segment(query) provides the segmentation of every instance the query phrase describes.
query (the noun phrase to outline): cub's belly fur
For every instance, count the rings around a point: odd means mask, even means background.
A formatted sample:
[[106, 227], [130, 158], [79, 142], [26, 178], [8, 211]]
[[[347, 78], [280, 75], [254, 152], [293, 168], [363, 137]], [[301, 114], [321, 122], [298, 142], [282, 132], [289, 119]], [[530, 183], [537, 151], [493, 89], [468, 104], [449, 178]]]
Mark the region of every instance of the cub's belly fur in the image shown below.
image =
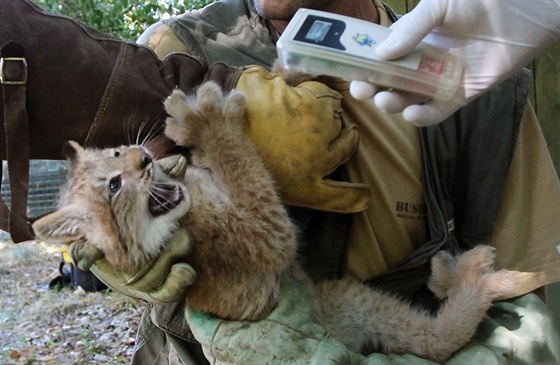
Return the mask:
[[187, 259], [197, 273], [197, 280], [186, 292], [186, 305], [232, 320], [260, 320], [273, 310], [278, 298], [280, 281], [287, 276], [296, 279], [310, 297], [318, 320], [336, 337], [352, 350], [362, 352], [411, 353], [442, 362], [470, 339], [492, 301], [507, 292], [513, 284], [510, 272], [493, 270], [494, 252], [489, 246], [479, 246], [456, 257], [442, 251], [433, 258], [429, 288], [444, 302], [437, 315], [432, 316], [388, 295], [370, 288], [350, 278], [313, 284], [300, 267], [296, 259], [297, 232], [280, 200], [271, 175], [245, 132], [245, 97], [237, 91], [224, 95], [216, 84], [210, 82], [202, 85], [193, 97], [176, 90], [164, 103], [170, 117], [166, 122], [165, 134], [179, 145], [192, 148], [192, 162], [179, 182], [164, 173], [140, 145], [107, 150], [86, 150], [74, 143], [66, 151], [71, 170], [70, 182], [58, 211], [36, 222], [33, 227], [40, 238], [68, 242], [83, 238], [100, 249], [110, 263], [132, 272], [156, 257], [172, 232], [179, 226], [187, 228], [194, 239], [193, 251]]

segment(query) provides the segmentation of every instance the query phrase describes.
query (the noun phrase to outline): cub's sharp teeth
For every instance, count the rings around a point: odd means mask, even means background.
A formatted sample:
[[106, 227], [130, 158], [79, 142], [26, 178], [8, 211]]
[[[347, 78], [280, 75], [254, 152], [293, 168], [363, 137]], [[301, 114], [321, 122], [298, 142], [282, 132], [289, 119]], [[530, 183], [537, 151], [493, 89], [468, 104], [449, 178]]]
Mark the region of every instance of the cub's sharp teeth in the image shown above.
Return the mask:
[[166, 213], [172, 210], [179, 205], [184, 198], [184, 194], [181, 188], [175, 184], [170, 184], [154, 183], [150, 191], [150, 195], [148, 201], [148, 206], [150, 214], [155, 217]]

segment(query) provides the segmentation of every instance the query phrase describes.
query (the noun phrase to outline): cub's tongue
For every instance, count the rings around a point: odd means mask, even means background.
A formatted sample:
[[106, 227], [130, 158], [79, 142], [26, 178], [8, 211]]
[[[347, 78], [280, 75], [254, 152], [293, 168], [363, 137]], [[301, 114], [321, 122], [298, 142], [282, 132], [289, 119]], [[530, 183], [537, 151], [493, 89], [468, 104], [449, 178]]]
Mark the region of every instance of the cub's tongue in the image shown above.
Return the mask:
[[176, 207], [182, 201], [184, 197], [182, 189], [178, 185], [170, 184], [159, 184], [155, 183], [152, 187], [148, 203], [148, 207], [151, 215], [155, 217], [167, 213]]

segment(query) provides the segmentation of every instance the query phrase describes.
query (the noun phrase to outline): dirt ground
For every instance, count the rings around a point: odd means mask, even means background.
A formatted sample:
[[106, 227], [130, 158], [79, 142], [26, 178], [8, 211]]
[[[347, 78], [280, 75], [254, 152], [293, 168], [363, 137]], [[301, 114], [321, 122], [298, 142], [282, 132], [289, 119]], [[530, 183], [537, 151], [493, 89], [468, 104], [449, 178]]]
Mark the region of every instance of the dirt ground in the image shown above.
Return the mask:
[[140, 317], [145, 307], [144, 303], [110, 291], [87, 293], [79, 288], [75, 290], [67, 288], [57, 291], [48, 290], [48, 283], [58, 275], [58, 265], [61, 259], [58, 249], [34, 242], [15, 244], [0, 241], [0, 365], [33, 364], [92, 364], [126, 364], [130, 362], [130, 357], [135, 344], [134, 339]]

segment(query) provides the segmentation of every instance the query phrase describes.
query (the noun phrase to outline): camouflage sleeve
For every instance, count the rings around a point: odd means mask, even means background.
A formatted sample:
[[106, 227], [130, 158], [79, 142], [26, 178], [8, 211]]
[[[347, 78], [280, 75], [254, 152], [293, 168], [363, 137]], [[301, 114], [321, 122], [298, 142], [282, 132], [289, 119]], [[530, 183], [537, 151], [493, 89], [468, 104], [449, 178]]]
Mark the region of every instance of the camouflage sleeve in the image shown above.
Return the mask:
[[141, 44], [150, 48], [155, 52], [159, 59], [164, 59], [168, 54], [176, 52], [189, 53], [189, 47], [179, 38], [175, 34], [167, 24], [160, 22], [158, 22], [149, 27], [138, 39], [137, 43]]

